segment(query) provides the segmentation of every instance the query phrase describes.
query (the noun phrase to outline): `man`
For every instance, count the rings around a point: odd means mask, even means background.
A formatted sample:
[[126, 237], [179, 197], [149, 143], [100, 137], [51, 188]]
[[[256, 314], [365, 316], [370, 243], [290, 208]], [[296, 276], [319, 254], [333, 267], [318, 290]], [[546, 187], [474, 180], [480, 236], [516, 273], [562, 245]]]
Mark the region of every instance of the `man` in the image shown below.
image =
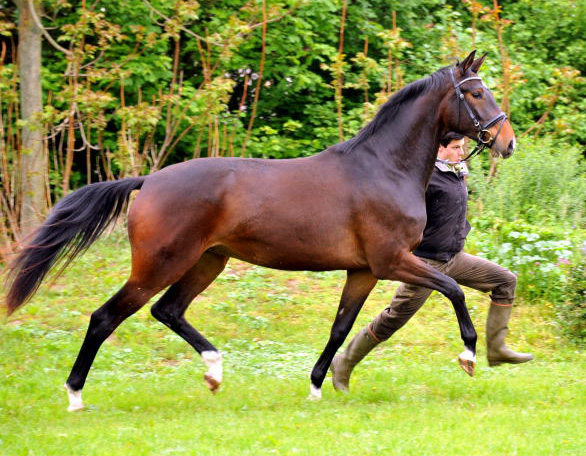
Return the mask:
[[[516, 353], [504, 344], [516, 289], [516, 276], [507, 269], [487, 260], [464, 253], [462, 249], [470, 227], [466, 219], [467, 201], [468, 196], [465, 178], [467, 171], [465, 163], [461, 161], [464, 155], [464, 136], [451, 132], [441, 140], [436, 163], [426, 194], [427, 222], [420, 245], [412, 252], [438, 270], [456, 280], [459, 284], [485, 292], [490, 292], [491, 302], [486, 327], [487, 356], [490, 367], [506, 363], [520, 364], [534, 359], [531, 354]], [[425, 302], [431, 293], [431, 289], [401, 283], [390, 305], [354, 337], [343, 353], [334, 357], [331, 366], [333, 385], [338, 390], [347, 391], [352, 370], [375, 346], [389, 338], [409, 320]]]

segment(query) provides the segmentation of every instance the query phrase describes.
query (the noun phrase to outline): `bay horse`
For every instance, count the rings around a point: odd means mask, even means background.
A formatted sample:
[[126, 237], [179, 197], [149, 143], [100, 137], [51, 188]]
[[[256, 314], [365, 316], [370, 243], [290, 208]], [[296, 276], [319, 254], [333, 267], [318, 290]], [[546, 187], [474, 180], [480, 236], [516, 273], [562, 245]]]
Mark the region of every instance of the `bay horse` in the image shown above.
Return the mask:
[[71, 411], [83, 408], [81, 392], [94, 359], [103, 341], [127, 318], [139, 310], [157, 293], [169, 287], [151, 309], [152, 315], [192, 345], [209, 368], [203, 377], [209, 389], [215, 393], [222, 380], [222, 354], [184, 318], [191, 301], [214, 281], [231, 257], [265, 267], [288, 270], [347, 270], [347, 278], [328, 342], [311, 373], [310, 397], [321, 398], [321, 387], [333, 357], [347, 336], [365, 300], [379, 279], [401, 281], [440, 291], [453, 303], [465, 349], [459, 356], [460, 364], [471, 376], [474, 372], [477, 335], [466, 307], [464, 293], [456, 283], [410, 253], [420, 241], [426, 223], [425, 190], [431, 176], [440, 139], [450, 130], [474, 137], [507, 159], [515, 149], [515, 136], [511, 126], [477, 73], [486, 56], [476, 59], [474, 51], [463, 60], [412, 83], [396, 93], [382, 106], [374, 119], [353, 138], [310, 157], [278, 160], [230, 158], [203, 158], [172, 165], [150, 175], [92, 184], [78, 189], [60, 201], [10, 266], [6, 304], [9, 315], [31, 298], [52, 266], [63, 260], [65, 266], [86, 249], [124, 212], [132, 191], [140, 190], [128, 211], [128, 229], [132, 258], [131, 275], [121, 289], [92, 314], [85, 338], [65, 385]]

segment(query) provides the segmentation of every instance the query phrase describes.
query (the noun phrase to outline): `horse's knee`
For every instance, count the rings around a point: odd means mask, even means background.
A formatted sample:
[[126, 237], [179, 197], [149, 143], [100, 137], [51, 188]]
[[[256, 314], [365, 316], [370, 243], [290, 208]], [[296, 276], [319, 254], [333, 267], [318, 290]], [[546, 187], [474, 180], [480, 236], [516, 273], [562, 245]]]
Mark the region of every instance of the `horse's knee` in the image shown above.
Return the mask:
[[455, 286], [453, 292], [452, 291], [453, 295], [452, 300], [455, 300], [461, 302], [465, 302], [465, 295], [463, 291], [459, 286]]
[[466, 302], [466, 296], [460, 287], [455, 280], [451, 279], [444, 285], [443, 290], [441, 290], [442, 294], [452, 302], [452, 304], [458, 304]]
[[446, 276], [446, 280], [444, 288], [443, 293], [453, 304], [464, 303], [465, 301], [465, 294], [461, 288], [454, 279]]

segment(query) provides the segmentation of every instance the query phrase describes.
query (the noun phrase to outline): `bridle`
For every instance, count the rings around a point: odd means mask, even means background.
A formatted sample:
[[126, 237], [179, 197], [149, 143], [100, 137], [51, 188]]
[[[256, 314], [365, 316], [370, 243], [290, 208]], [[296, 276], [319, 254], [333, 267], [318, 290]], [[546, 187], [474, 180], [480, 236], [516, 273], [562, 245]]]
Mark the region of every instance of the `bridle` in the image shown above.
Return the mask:
[[[482, 125], [476, 117], [471, 107], [466, 100], [460, 86], [466, 82], [473, 80], [478, 80], [482, 82], [481, 78], [477, 76], [469, 77], [457, 82], [454, 75], [453, 68], [451, 68], [450, 73], [458, 101], [458, 126], [460, 122], [460, 103], [462, 103], [474, 125], [478, 131], [477, 138], [477, 143], [473, 151], [468, 154], [468, 156], [459, 162], [451, 162], [446, 160], [438, 159], [436, 160], [447, 164], [455, 164], [467, 161], [481, 152], [486, 148], [491, 148], [498, 137], [504, 124], [507, 119], [507, 115], [502, 111], [493, 118]], [[494, 138], [488, 129], [499, 121], [500, 125]]]

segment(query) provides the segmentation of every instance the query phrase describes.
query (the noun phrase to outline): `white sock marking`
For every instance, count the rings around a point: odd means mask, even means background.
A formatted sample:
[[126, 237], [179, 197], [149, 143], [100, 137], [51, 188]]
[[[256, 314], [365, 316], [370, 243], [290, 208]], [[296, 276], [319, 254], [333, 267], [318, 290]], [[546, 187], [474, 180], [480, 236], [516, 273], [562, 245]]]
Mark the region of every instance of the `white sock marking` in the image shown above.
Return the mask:
[[310, 386], [310, 394], [308, 397], [309, 400], [320, 400], [322, 396], [321, 388], [317, 387], [311, 383]]
[[82, 390], [75, 391], [70, 388], [66, 383], [64, 386], [67, 392], [69, 400], [69, 405], [67, 409], [69, 412], [76, 411], [83, 409], [82, 394]]
[[221, 383], [223, 375], [222, 354], [217, 351], [202, 351], [201, 355], [204, 362], [208, 367], [208, 371], [206, 375], [210, 376], [219, 383]]
[[465, 351], [459, 354], [459, 358], [463, 360], [470, 361], [476, 363], [476, 358], [475, 354], [473, 354], [471, 350], [467, 349]]

